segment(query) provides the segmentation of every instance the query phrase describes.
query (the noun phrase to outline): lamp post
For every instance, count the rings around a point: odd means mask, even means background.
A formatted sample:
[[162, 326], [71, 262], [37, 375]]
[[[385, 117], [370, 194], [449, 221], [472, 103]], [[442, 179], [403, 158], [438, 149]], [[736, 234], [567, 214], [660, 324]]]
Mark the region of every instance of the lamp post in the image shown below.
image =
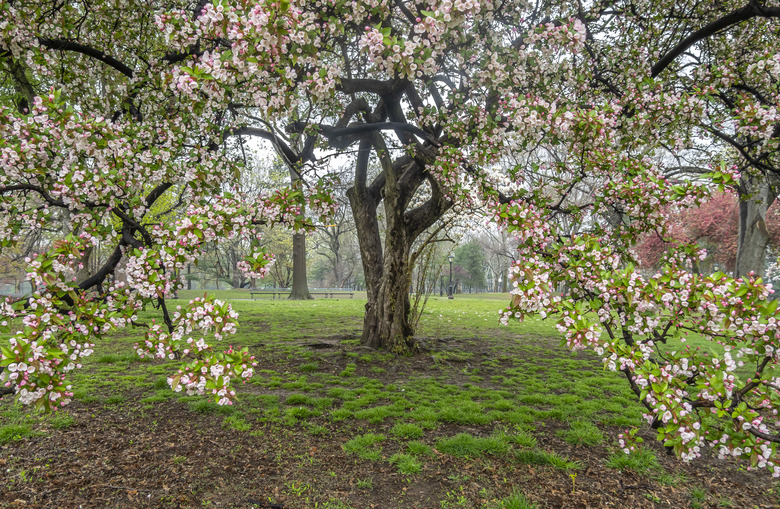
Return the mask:
[[454, 298], [453, 294], [452, 277], [452, 265], [454, 258], [452, 254], [451, 253], [448, 257], [449, 265], [449, 280], [448, 295], [448, 299], [452, 299]]

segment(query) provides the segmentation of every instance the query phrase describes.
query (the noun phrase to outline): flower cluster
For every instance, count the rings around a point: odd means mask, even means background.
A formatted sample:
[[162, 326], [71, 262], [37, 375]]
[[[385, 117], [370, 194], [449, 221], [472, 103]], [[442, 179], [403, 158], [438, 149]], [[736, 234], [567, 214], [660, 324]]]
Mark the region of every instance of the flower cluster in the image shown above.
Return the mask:
[[204, 335], [211, 334], [218, 340], [222, 340], [226, 334], [234, 334], [237, 329], [237, 314], [229, 304], [207, 295], [202, 298], [193, 299], [184, 307], [179, 306], [174, 314], [170, 326], [164, 327], [154, 322], [146, 333], [144, 345], [136, 345], [136, 351], [141, 357], [148, 355], [171, 360], [193, 358], [193, 360], [181, 367], [177, 374], [168, 378], [169, 385], [176, 391], [185, 390], [187, 394], [212, 395], [220, 405], [231, 404], [235, 398], [235, 392], [232, 388], [231, 381], [238, 380], [245, 381], [252, 376], [255, 363], [247, 349], [235, 350], [231, 347], [224, 352], [215, 352], [206, 342]]

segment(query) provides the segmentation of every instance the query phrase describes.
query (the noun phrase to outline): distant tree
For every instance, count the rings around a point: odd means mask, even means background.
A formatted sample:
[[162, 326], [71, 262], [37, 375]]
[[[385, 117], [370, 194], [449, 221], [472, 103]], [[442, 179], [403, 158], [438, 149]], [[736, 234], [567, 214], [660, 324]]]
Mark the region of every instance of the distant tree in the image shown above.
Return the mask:
[[491, 284], [493, 291], [500, 292], [507, 292], [508, 272], [509, 264], [514, 260], [516, 251], [510, 238], [505, 231], [501, 230], [495, 231], [491, 230], [487, 230], [477, 237], [477, 241], [480, 245], [485, 255], [485, 263], [489, 267], [491, 274], [493, 280]]
[[281, 288], [289, 288], [293, 285], [294, 255], [294, 241], [292, 236], [288, 232], [270, 229], [264, 232], [260, 244], [262, 246], [270, 252], [275, 254], [274, 261], [266, 280], [272, 283], [274, 287]]
[[458, 277], [459, 283], [463, 286], [474, 289], [486, 288], [487, 284], [485, 276], [485, 257], [482, 248], [477, 242], [472, 240], [466, 244], [458, 247], [454, 252], [453, 271]]
[[355, 224], [347, 201], [345, 197], [339, 201], [339, 207], [329, 224], [317, 229], [316, 236], [313, 245], [314, 251], [323, 259], [327, 274], [320, 272], [320, 276], [329, 287], [342, 288], [346, 286], [360, 266], [360, 255], [357, 241]]
[[[640, 261], [644, 267], [657, 268], [662, 261], [663, 254], [672, 246], [687, 243], [694, 243], [707, 250], [708, 260], [719, 265], [721, 270], [733, 272], [736, 268], [739, 239], [740, 197], [734, 192], [727, 191], [714, 193], [698, 207], [670, 212], [671, 225], [665, 237], [655, 233], [648, 233], [641, 240], [637, 247], [637, 253]], [[780, 248], [780, 206], [771, 206], [765, 215], [767, 232], [765, 236], [768, 242], [768, 247]]]

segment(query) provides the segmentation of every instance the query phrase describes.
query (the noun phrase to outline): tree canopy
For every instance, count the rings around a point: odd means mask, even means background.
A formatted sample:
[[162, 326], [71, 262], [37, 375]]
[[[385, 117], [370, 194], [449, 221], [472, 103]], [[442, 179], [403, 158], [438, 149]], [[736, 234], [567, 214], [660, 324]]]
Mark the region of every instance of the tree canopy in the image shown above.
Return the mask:
[[[709, 191], [703, 181], [668, 178], [669, 170], [711, 166], [707, 181], [762, 198], [745, 203], [741, 218], [742, 260], [758, 259], [777, 170], [780, 61], [776, 40], [780, 9], [774, 1], [608, 0], [589, 2], [508, 0], [504, 2], [375, 0], [185, 1], [0, 1], [0, 63], [4, 80], [0, 107], [1, 241], [9, 249], [28, 233], [59, 225], [46, 251], [28, 260], [28, 273], [37, 290], [27, 298], [2, 305], [11, 345], [2, 349], [3, 380], [17, 388], [19, 400], [48, 408], [66, 403], [70, 394], [65, 376], [90, 352], [93, 339], [134, 322], [141, 306], [160, 305], [163, 323], [150, 325], [140, 353], [192, 360], [168, 380], [174, 390], [213, 395], [221, 404], [233, 401], [232, 382], [252, 375], [252, 357], [246, 350], [215, 352], [201, 335], [219, 338], [235, 330], [236, 314], [227, 303], [206, 297], [172, 312], [164, 299], [177, 287], [182, 267], [200, 257], [204, 242], [246, 237], [253, 250], [239, 265], [249, 278], [267, 274], [270, 256], [259, 248], [256, 225], [312, 226], [314, 217], [332, 212], [332, 193], [303, 176], [319, 175], [334, 155], [351, 158], [353, 170], [348, 196], [355, 220], [368, 294], [362, 343], [400, 351], [414, 348], [408, 292], [417, 253], [412, 249], [447, 211], [489, 210], [493, 220], [516, 235], [520, 251], [512, 268], [513, 296], [503, 320], [534, 313], [555, 318], [569, 346], [597, 351], [608, 368], [624, 373], [663, 441], [685, 459], [695, 459], [706, 444], [780, 475], [775, 453], [780, 431], [772, 416], [780, 401], [776, 376], [777, 311], [760, 279], [697, 274], [695, 245], [669, 251], [663, 270], [648, 279], [637, 272], [634, 248], [643, 232], [669, 233], [668, 211], [700, 204]], [[238, 189], [243, 139], [256, 136], [272, 144], [294, 177], [291, 189], [249, 194]], [[98, 243], [115, 246], [98, 271], [74, 280], [85, 252]], [[683, 340], [686, 332], [695, 332], [721, 345], [714, 356], [665, 344]], [[159, 221], [148, 211], [169, 192], [184, 211], [176, 221]], [[127, 282], [113, 277], [121, 261]], [[564, 284], [572, 290], [564, 298], [555, 291]], [[380, 238], [378, 207], [386, 225]]]

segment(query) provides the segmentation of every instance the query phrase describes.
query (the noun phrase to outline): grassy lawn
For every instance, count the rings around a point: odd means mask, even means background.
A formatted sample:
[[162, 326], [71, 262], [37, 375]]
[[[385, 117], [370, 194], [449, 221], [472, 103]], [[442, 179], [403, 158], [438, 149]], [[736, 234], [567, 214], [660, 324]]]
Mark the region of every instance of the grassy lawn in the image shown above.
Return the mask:
[[[777, 485], [761, 474], [710, 458], [688, 466], [665, 454], [649, 429], [642, 432], [649, 445], [640, 456], [626, 457], [616, 450], [616, 435], [628, 426], [642, 426], [641, 408], [620, 375], [604, 370], [595, 355], [568, 352], [560, 343], [551, 321], [533, 320], [503, 328], [497, 322], [498, 311], [508, 302], [508, 295], [456, 295], [455, 299], [431, 297], [418, 326], [420, 353], [403, 357], [359, 346], [364, 301], [359, 298], [305, 301], [249, 300], [247, 292], [223, 291], [219, 297], [231, 300], [240, 315], [239, 332], [224, 343], [249, 347], [259, 362], [256, 376], [239, 388], [240, 402], [230, 408], [170, 391], [165, 380], [178, 364], [136, 357], [131, 347], [142, 335], [129, 329], [98, 345], [83, 369], [71, 376], [76, 400], [67, 410], [45, 417], [3, 400], [0, 404], [0, 507], [20, 499], [32, 507], [322, 507], [326, 508], [401, 507], [443, 508], [454, 507], [592, 507], [616, 504], [621, 507], [771, 507], [780, 502]], [[181, 292], [181, 298], [192, 298], [200, 292]], [[153, 318], [152, 309], [141, 320]]]

